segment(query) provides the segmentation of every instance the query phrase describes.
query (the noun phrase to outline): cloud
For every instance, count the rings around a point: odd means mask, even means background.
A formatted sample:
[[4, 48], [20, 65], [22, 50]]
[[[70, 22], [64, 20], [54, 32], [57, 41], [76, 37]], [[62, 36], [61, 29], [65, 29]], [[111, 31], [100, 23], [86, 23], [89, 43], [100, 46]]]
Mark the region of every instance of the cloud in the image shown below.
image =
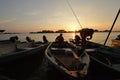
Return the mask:
[[0, 24], [2, 24], [12, 22], [16, 20], [15, 18], [11, 18], [13, 19], [8, 19], [0, 20]]

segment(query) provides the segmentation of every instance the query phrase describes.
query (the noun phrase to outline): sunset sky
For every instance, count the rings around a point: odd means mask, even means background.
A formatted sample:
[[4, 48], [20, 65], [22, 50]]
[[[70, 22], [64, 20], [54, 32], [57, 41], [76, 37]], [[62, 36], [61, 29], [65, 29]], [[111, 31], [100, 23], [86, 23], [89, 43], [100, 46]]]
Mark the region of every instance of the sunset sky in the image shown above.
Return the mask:
[[[70, 30], [68, 31], [81, 29], [81, 28], [78, 23], [69, 6], [68, 5], [66, 0], [0, 0], [0, 29], [5, 29], [7, 33], [8, 32], [31, 32], [45, 30], [51, 30], [55, 31], [59, 29]], [[116, 15], [120, 7], [120, 0], [69, 0], [69, 2], [71, 5], [83, 28], [91, 28], [95, 29], [102, 30], [110, 29]], [[120, 14], [114, 28], [114, 30], [120, 30]]]

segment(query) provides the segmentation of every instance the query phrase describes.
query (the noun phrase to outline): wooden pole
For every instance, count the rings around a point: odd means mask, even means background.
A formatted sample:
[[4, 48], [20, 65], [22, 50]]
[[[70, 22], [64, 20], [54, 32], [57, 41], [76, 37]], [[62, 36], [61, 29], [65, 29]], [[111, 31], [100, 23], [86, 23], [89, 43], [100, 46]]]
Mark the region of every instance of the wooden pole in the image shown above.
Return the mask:
[[104, 43], [105, 46], [106, 44], [106, 43], [108, 39], [113, 28], [116, 21], [118, 17], [120, 12], [120, 7], [118, 11], [118, 12], [112, 25], [107, 37]]

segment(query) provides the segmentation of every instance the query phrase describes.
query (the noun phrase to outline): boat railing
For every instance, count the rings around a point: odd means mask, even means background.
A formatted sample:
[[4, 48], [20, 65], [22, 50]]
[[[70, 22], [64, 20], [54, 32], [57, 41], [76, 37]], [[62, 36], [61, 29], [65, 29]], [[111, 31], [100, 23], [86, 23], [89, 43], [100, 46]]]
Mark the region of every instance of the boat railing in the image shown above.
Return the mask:
[[55, 54], [54, 55], [64, 56], [71, 57], [74, 55], [72, 54], [67, 54], [69, 53], [67, 52], [72, 50], [69, 48], [51, 48], [51, 52]]

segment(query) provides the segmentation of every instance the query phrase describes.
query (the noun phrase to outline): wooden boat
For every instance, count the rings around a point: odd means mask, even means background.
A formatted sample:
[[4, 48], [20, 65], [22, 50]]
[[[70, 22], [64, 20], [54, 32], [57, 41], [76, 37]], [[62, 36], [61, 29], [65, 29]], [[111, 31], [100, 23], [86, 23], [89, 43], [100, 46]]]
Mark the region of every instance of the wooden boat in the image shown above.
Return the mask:
[[47, 48], [45, 52], [45, 57], [50, 65], [52, 66], [64, 75], [69, 78], [73, 78], [73, 79], [85, 77], [87, 76], [89, 65], [90, 60], [89, 57], [85, 51], [75, 47], [75, 46], [71, 45], [67, 42], [64, 42], [61, 47], [61, 45], [60, 45], [56, 42], [52, 42]]
[[[25, 67], [29, 65], [30, 67], [34, 67], [40, 64], [40, 62], [41, 64], [44, 56], [44, 52], [49, 43], [47, 44], [35, 44], [31, 46], [29, 45], [32, 43], [25, 43], [27, 42], [19, 43], [15, 44], [10, 42], [11, 41], [7, 40], [5, 41], [1, 41], [0, 44], [0, 74], [6, 73], [4, 74], [12, 75], [13, 70], [14, 71], [18, 71], [23, 70], [25, 71], [24, 68]], [[16, 46], [17, 44], [17, 48], [16, 50]]]
[[120, 40], [113, 39], [112, 41], [112, 45], [110, 45], [114, 48], [116, 48], [120, 49]]
[[[104, 46], [104, 45], [89, 41], [88, 40], [85, 47], [85, 51], [89, 54], [90, 58], [90, 66], [89, 70], [90, 74], [93, 74], [98, 76], [102, 76], [114, 78], [120, 78], [120, 49], [116, 49], [108, 46]], [[81, 47], [81, 44], [77, 44], [77, 46]], [[74, 43], [73, 45], [75, 45]]]
[[111, 44], [112, 47], [115, 48], [116, 48], [120, 49], [120, 35], [116, 35], [118, 36], [116, 38], [111, 40], [112, 43]]

